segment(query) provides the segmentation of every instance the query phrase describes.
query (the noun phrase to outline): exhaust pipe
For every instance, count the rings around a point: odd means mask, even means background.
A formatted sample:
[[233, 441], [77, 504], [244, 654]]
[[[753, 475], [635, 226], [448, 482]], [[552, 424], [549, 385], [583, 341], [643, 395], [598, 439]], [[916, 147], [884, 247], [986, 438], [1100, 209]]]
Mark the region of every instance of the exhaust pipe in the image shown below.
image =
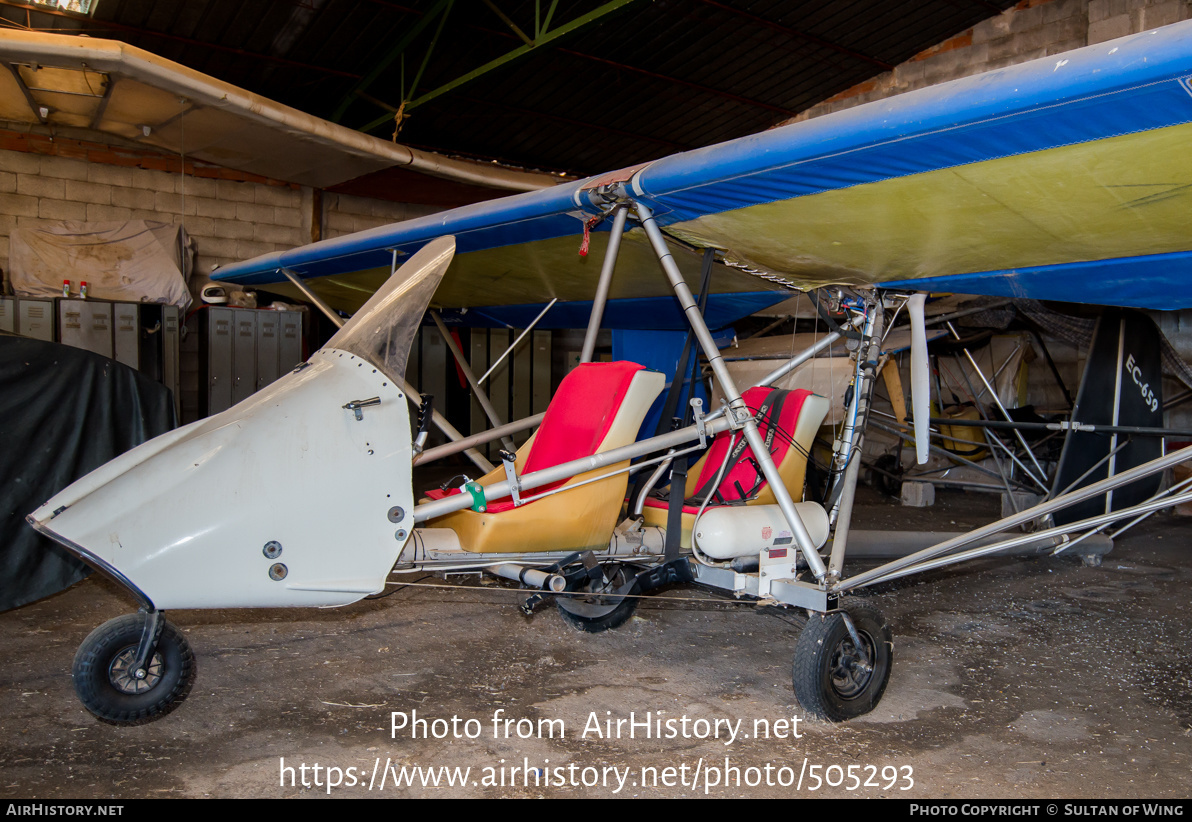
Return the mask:
[[567, 583], [564, 577], [558, 574], [550, 573], [514, 563], [504, 563], [487, 567], [486, 571], [496, 576], [518, 582], [533, 588], [538, 588], [556, 593], [564, 592]]

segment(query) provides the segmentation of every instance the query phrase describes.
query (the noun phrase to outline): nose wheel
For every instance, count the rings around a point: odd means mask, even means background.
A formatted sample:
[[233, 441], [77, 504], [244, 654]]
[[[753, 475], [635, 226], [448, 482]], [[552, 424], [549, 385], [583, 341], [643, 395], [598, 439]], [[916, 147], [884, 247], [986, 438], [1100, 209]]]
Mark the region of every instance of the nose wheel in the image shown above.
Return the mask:
[[115, 618], [96, 628], [81, 644], [75, 656], [72, 672], [76, 693], [88, 711], [105, 723], [119, 725], [135, 725], [147, 723], [167, 714], [179, 705], [189, 693], [195, 677], [194, 656], [186, 640], [173, 625], [156, 615], [137, 613]]
[[[801, 634], [795, 650], [792, 668], [792, 681], [795, 693], [804, 710], [811, 715], [834, 722], [845, 721], [862, 715], [874, 709], [883, 695], [889, 679], [893, 657], [892, 635], [880, 611], [863, 600], [845, 604], [842, 609], [828, 614], [813, 614]], [[851, 629], [845, 618], [846, 613], [852, 624]]]

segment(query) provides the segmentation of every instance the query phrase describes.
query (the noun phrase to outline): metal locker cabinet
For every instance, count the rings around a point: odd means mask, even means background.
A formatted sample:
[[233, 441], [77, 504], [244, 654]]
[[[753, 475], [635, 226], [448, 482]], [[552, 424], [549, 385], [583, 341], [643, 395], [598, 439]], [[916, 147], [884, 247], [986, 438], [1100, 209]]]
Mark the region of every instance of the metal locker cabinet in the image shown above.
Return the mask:
[[20, 299], [17, 303], [17, 332], [23, 336], [48, 341], [55, 341], [54, 314], [54, 303], [49, 300], [32, 300]]
[[293, 311], [280, 312], [280, 323], [281, 331], [279, 341], [279, 373], [289, 372], [303, 361], [302, 350], [302, 313]]
[[239, 403], [256, 392], [256, 311], [252, 309], [234, 309], [234, 328], [232, 352], [233, 356], [233, 368], [232, 404]]
[[207, 415], [211, 415], [227, 409], [232, 405], [232, 388], [233, 384], [232, 361], [232, 349], [234, 310], [227, 308], [211, 308], [207, 310], [208, 316], [208, 345]]
[[172, 393], [176, 413], [181, 421], [180, 378], [180, 312], [178, 307], [173, 305], [162, 306], [161, 332], [161, 380]]
[[279, 377], [279, 359], [280, 355], [279, 332], [281, 323], [279, 313], [267, 310], [254, 311], [256, 319], [256, 371], [255, 390], [259, 390], [270, 384]]
[[[435, 327], [423, 327], [420, 332], [421, 336], [421, 362], [420, 381], [416, 386], [422, 394], [432, 394], [434, 408], [446, 417], [448, 413], [447, 390], [448, 368], [453, 378], [455, 374], [454, 368], [448, 365], [450, 355], [441, 335]], [[445, 441], [443, 436], [436, 427], [431, 427], [430, 441], [437, 443]]]
[[88, 344], [83, 347], [109, 358], [113, 357], [112, 303], [88, 300], [83, 302], [82, 310], [84, 334]]
[[113, 339], [113, 354], [116, 361], [136, 369], [140, 369], [140, 306], [135, 303], [115, 303], [111, 305], [112, 313]]
[[0, 331], [4, 331], [12, 333], [16, 333], [16, 300], [13, 298], [0, 298]]
[[113, 356], [112, 317], [112, 303], [98, 301], [61, 299], [58, 303], [60, 342], [111, 358]]

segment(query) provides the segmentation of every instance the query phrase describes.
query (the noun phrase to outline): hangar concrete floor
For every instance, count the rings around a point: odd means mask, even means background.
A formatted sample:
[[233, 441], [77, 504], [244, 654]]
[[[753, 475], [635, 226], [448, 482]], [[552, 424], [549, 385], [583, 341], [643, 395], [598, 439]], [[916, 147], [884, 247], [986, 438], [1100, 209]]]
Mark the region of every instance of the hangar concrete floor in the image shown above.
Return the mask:
[[[417, 796], [708, 796], [1069, 797], [1187, 797], [1192, 794], [1192, 635], [1190, 523], [1163, 513], [1123, 537], [1100, 568], [1084, 568], [1076, 558], [988, 560], [887, 585], [869, 593], [894, 627], [895, 665], [887, 694], [875, 713], [841, 726], [806, 720], [792, 694], [789, 662], [798, 631], [788, 621], [692, 588], [671, 589], [643, 602], [632, 621], [600, 636], [576, 633], [551, 608], [528, 620], [516, 611], [522, 597], [495, 583], [453, 579], [450, 588], [404, 587], [389, 596], [333, 611], [173, 612], [197, 654], [198, 678], [190, 698], [170, 716], [147, 726], [119, 728], [97, 723], [74, 698], [69, 668], [77, 645], [98, 623], [134, 609], [129, 598], [95, 577], [45, 601], [0, 615], [0, 796], [38, 798]], [[862, 488], [857, 527], [964, 529], [995, 518], [995, 497], [943, 492], [933, 509], [907, 510]], [[676, 738], [623, 738], [597, 736], [590, 721], [628, 718], [675, 719]], [[427, 719], [459, 717], [461, 739], [411, 739], [408, 729], [391, 733], [391, 711]], [[471, 768], [465, 787], [393, 787], [393, 777], [418, 779], [412, 768]], [[561, 720], [565, 738], [544, 738], [548, 726], [492, 726], [495, 712], [505, 719]], [[698, 720], [740, 722], [737, 739], [694, 737], [709, 729]]]

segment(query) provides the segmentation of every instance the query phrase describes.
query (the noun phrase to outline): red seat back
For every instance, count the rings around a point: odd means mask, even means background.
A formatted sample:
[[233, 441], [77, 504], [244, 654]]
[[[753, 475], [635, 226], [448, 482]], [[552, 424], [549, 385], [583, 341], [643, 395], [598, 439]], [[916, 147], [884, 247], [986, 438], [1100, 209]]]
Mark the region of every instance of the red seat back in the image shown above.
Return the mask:
[[[609, 363], [587, 363], [579, 365], [564, 377], [550, 403], [532, 444], [524, 465], [519, 472], [523, 474], [593, 455], [606, 437], [619, 411], [634, 377], [644, 366], [633, 362], [621, 361]], [[513, 508], [512, 498], [507, 497], [488, 503], [488, 512], [495, 513]], [[532, 490], [534, 495], [559, 487], [570, 481], [569, 477]], [[426, 493], [429, 498], [437, 499], [460, 492], [460, 488], [447, 491], [434, 490]]]
[[[758, 421], [759, 432], [765, 440], [775, 424], [781, 430], [772, 437], [771, 450], [775, 464], [780, 464], [788, 452], [804, 402], [814, 392], [804, 389], [787, 392], [780, 409], [770, 408], [766, 416]], [[752, 490], [760, 490], [766, 483], [748, 459], [754, 456], [752, 448], [746, 445], [742, 453], [728, 468], [718, 487], [719, 499], [729, 503], [742, 499], [742, 490], [747, 497]], [[727, 431], [715, 437], [695, 486], [700, 502], [708, 493], [708, 486], [714, 479], [725, 459], [731, 437]], [[754, 387], [745, 391], [742, 397], [750, 411], [756, 414], [769, 397], [779, 390], [766, 387]], [[737, 443], [741, 442], [741, 435], [737, 435]]]
[[522, 472], [526, 473], [594, 454], [607, 434], [624, 399], [634, 375], [645, 367], [636, 363], [622, 362], [580, 364], [563, 379], [551, 401], [536, 435]]

